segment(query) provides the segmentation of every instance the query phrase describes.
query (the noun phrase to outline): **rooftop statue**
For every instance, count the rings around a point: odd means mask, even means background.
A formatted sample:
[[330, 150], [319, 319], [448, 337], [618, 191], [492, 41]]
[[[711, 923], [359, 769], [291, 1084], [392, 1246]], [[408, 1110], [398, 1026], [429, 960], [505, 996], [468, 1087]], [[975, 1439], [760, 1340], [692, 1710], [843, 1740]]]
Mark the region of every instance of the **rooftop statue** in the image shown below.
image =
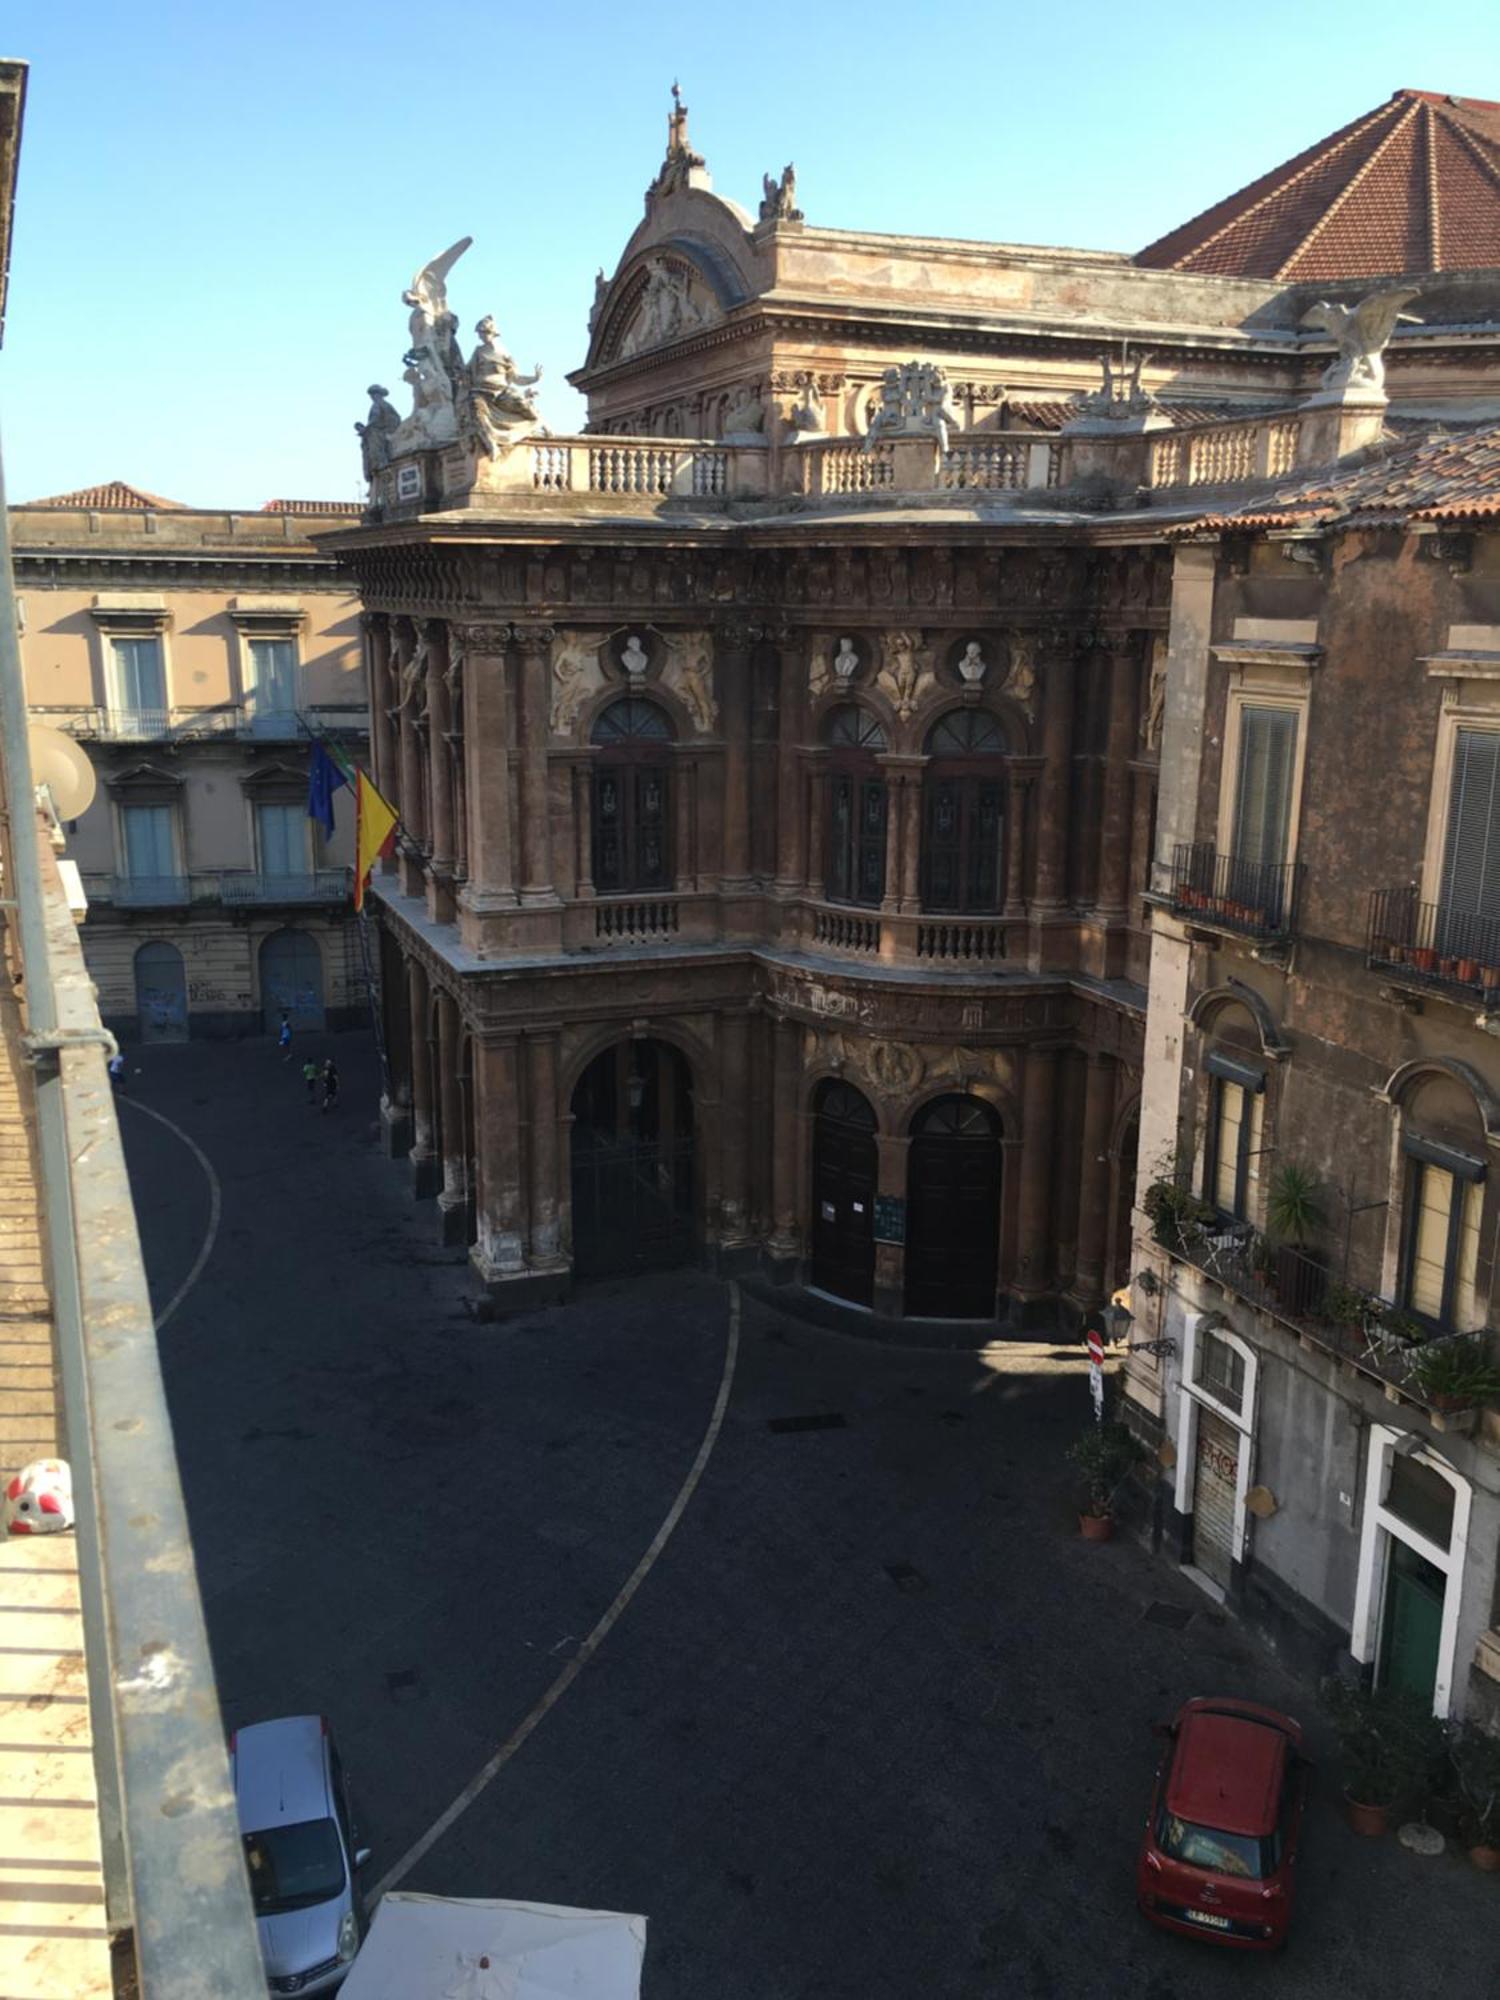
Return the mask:
[[796, 205], [796, 172], [794, 164], [788, 163], [784, 169], [779, 181], [769, 174], [763, 175], [763, 197], [759, 210], [759, 219], [763, 221], [774, 220], [803, 221], [803, 213]]
[[391, 433], [389, 443], [392, 454], [455, 441], [458, 432], [453, 404], [463, 368], [455, 336], [458, 321], [447, 305], [446, 276], [473, 240], [465, 236], [419, 270], [402, 297], [411, 309], [403, 378], [413, 389], [413, 412]]
[[1336, 340], [1339, 352], [1322, 377], [1323, 391], [1362, 390], [1371, 395], [1384, 394], [1383, 352], [1399, 323], [1419, 323], [1416, 316], [1403, 313], [1400, 308], [1418, 296], [1421, 288], [1396, 286], [1372, 293], [1353, 307], [1318, 300], [1304, 315], [1300, 324], [1326, 332]]
[[420, 269], [403, 295], [403, 302], [412, 308], [409, 324], [409, 349], [404, 359], [409, 365], [421, 349], [429, 346], [446, 369], [455, 373], [458, 356], [455, 336], [458, 318], [447, 308], [446, 277], [458, 259], [472, 244], [472, 238], [466, 235]]
[[962, 414], [953, 404], [946, 373], [937, 365], [915, 361], [883, 371], [878, 403], [863, 444], [866, 451], [895, 436], [934, 436], [945, 453], [948, 448], [950, 427], [962, 428]]
[[543, 369], [539, 363], [531, 375], [520, 375], [510, 354], [502, 346], [494, 317], [486, 314], [474, 328], [479, 338], [459, 389], [466, 440], [492, 458], [522, 435], [533, 435], [541, 428], [533, 391], [542, 378]]
[[391, 452], [391, 436], [401, 423], [399, 413], [388, 403], [389, 391], [381, 385], [372, 384], [367, 391], [370, 401], [366, 422], [353, 425], [360, 438], [366, 479], [372, 479], [377, 471], [389, 463]]

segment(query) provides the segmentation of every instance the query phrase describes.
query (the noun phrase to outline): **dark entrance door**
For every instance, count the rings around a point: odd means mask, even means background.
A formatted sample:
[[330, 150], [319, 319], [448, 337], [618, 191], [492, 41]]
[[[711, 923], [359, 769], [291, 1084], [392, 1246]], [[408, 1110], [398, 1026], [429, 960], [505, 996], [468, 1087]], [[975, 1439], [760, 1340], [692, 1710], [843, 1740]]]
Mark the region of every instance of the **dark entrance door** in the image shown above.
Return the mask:
[[831, 1080], [820, 1085], [815, 1101], [812, 1190], [811, 1281], [816, 1287], [863, 1306], [872, 1303], [874, 1268], [874, 1202], [877, 1180], [876, 1117], [869, 1103], [860, 1093], [841, 1081]]
[[139, 948], [134, 962], [139, 1033], [143, 1041], [180, 1041], [188, 1038], [186, 982], [183, 957], [175, 946], [166, 942], [151, 942]]
[[580, 1278], [616, 1275], [681, 1263], [692, 1255], [695, 1240], [694, 1149], [691, 1081], [686, 1061], [672, 1046], [648, 1039], [618, 1044], [598, 1055], [581, 1076], [572, 1096], [571, 1182], [574, 1268]]
[[1446, 1581], [1442, 1572], [1415, 1550], [1391, 1536], [1385, 1594], [1380, 1676], [1381, 1684], [1407, 1690], [1429, 1703], [1433, 1697], [1437, 1672]]
[[309, 933], [286, 929], [267, 935], [260, 948], [260, 969], [264, 1020], [267, 1033], [276, 1033], [283, 1010], [287, 1013], [294, 1029], [319, 1031], [325, 1026], [322, 954], [317, 939]]
[[1001, 1166], [998, 1119], [990, 1107], [978, 1099], [957, 1095], [940, 1098], [923, 1107], [913, 1122], [909, 1152], [906, 1256], [906, 1312], [910, 1317], [987, 1318], [994, 1316], [997, 1273]]

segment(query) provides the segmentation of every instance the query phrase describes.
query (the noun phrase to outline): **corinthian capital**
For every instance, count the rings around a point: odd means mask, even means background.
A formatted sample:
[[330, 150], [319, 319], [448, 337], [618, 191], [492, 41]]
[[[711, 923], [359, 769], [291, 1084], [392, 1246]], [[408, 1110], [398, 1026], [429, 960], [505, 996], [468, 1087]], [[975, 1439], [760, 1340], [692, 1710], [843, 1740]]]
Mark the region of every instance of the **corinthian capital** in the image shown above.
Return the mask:
[[450, 625], [450, 641], [468, 655], [503, 655], [511, 639], [512, 629], [509, 624], [497, 622], [467, 622]]
[[510, 629], [514, 640], [526, 653], [544, 653], [551, 647], [555, 634], [555, 627], [547, 623], [516, 623]]

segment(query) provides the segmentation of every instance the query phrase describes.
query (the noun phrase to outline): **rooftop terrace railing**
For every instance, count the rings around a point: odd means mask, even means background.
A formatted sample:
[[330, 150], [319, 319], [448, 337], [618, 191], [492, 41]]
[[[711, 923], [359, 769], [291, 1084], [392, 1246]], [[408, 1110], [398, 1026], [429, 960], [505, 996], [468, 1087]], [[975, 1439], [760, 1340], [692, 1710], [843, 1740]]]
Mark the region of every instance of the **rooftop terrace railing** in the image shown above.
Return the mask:
[[4, 497], [0, 487], [0, 865], [19, 951], [26, 1049], [34, 1064], [41, 1204], [62, 1405], [75, 1491], [77, 1547], [108, 1921], [114, 1931], [133, 1927], [141, 2000], [262, 2000], [266, 1992], [193, 1558], [128, 1179], [105, 1062], [112, 1040], [103, 1029], [54, 854], [38, 836]]

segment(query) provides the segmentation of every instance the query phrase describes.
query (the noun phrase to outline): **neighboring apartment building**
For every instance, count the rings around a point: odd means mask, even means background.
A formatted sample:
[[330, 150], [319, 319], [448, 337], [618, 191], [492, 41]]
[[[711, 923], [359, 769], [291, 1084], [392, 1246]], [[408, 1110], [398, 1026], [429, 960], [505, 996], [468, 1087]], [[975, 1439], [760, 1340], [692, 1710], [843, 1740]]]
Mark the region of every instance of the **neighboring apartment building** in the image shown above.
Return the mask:
[[[699, 1255], [805, 1286], [831, 1312], [909, 1322], [937, 1340], [1096, 1306], [1128, 1275], [1150, 947], [1148, 902], [1169, 628], [1196, 614], [1175, 589], [1170, 531], [1203, 511], [1203, 496], [1334, 460], [1382, 434], [1386, 396], [1344, 394], [1334, 340], [1303, 325], [1322, 299], [1354, 306], [1409, 250], [1389, 248], [1363, 166], [1413, 143], [1446, 148], [1409, 192], [1418, 220], [1472, 199], [1455, 130], [1472, 112], [1405, 92], [1324, 146], [1314, 183], [1365, 229], [1331, 233], [1335, 270], [1306, 250], [1307, 223], [1261, 188], [1246, 242], [1220, 210], [1197, 234], [1229, 247], [1198, 269], [1199, 238], [1183, 232], [1137, 257], [859, 234], [806, 223], [789, 177], [769, 182], [758, 219], [714, 193], [677, 107], [643, 220], [596, 299], [584, 368], [590, 423], [579, 438], [545, 437], [489, 322], [463, 365], [440, 258], [413, 285], [410, 418], [375, 407], [365, 438], [372, 502], [364, 524], [331, 537], [368, 610], [374, 762], [410, 839], [377, 887], [390, 1070], [389, 1134], [500, 1303], [556, 1295], [572, 1277]], [[1500, 391], [1488, 280], [1446, 272], [1437, 237], [1419, 247], [1433, 280], [1423, 326], [1399, 329], [1386, 354], [1392, 419]], [[1303, 161], [1268, 180], [1296, 191], [1309, 175]]]
[[[1492, 1328], [1500, 1293], [1500, 423], [1407, 445], [1361, 469], [1259, 498], [1196, 523], [1177, 545], [1177, 595], [1193, 604], [1168, 689], [1141, 1160], [1145, 1210], [1133, 1303], [1139, 1332], [1175, 1342], [1164, 1364], [1133, 1358], [1128, 1391], [1163, 1436], [1170, 1552], [1311, 1668], [1327, 1668], [1340, 1654], [1449, 1708], [1500, 1717], [1500, 1416], [1461, 1395], [1461, 1363], [1497, 1364]], [[1314, 1211], [1296, 1231], [1286, 1211], [1300, 1184]]]
[[69, 838], [90, 901], [83, 942], [105, 1022], [120, 1035], [156, 1041], [255, 1032], [287, 1010], [299, 1026], [338, 1026], [364, 1018], [364, 988], [350, 902], [353, 837], [351, 793], [342, 793], [331, 843], [305, 815], [310, 732], [330, 736], [348, 755], [364, 758], [367, 730], [357, 605], [311, 537], [354, 513], [336, 503], [275, 501], [258, 513], [190, 509], [115, 482], [12, 508], [10, 515], [28, 697], [34, 719], [61, 728], [84, 745], [98, 773], [98, 795]]

